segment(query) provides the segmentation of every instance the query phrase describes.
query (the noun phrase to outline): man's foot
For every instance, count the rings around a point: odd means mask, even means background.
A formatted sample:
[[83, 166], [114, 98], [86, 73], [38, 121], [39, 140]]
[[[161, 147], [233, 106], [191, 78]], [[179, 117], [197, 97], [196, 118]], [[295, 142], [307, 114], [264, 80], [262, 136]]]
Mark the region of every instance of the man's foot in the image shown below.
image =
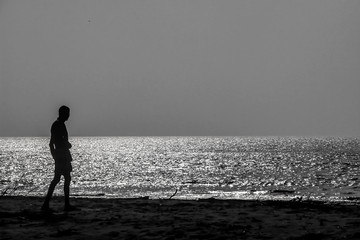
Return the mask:
[[68, 205], [64, 207], [64, 211], [68, 212], [73, 211], [80, 211], [80, 209], [76, 207], [71, 205]]

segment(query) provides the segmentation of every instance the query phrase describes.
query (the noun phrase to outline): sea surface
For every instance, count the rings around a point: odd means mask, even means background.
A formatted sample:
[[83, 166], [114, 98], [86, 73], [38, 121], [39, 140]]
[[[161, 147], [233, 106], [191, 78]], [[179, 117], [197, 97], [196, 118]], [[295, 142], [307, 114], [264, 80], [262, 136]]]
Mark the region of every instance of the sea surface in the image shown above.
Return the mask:
[[[360, 202], [360, 142], [359, 138], [321, 137], [151, 137], [74, 137], [69, 139], [73, 146], [71, 150], [73, 157], [73, 167], [71, 189], [71, 195], [80, 197], [127, 198], [137, 197], [191, 199], [205, 198], [234, 199], [259, 199], [341, 201]], [[44, 196], [53, 177], [54, 163], [49, 151], [49, 137], [13, 137], [9, 138], [0, 138], [0, 195]], [[63, 178], [53, 195], [63, 195]]]

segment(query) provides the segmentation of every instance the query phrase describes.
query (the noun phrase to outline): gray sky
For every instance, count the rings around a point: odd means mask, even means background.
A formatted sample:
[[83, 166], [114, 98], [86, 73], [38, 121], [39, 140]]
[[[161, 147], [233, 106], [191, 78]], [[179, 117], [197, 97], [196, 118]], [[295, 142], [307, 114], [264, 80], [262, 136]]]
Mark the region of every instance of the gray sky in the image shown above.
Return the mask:
[[290, 135], [337, 135], [360, 136], [360, 0], [125, 0], [119, 1], [77, 0], [0, 0], [0, 109], [1, 113], [0, 136], [47, 136], [52, 122], [57, 116], [58, 107], [66, 103], [71, 109], [71, 116], [67, 124], [70, 135], [237, 135], [241, 136]]

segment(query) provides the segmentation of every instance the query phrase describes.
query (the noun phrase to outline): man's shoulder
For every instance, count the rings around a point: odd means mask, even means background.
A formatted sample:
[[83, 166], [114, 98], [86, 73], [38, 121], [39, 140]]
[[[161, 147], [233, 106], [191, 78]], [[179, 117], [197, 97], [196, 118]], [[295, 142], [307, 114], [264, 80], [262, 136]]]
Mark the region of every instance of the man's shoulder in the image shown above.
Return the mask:
[[59, 125], [60, 122], [57, 120], [56, 120], [52, 123], [52, 127]]
[[64, 123], [58, 120], [55, 120], [52, 125], [51, 127], [52, 129], [59, 128], [63, 127], [64, 125]]

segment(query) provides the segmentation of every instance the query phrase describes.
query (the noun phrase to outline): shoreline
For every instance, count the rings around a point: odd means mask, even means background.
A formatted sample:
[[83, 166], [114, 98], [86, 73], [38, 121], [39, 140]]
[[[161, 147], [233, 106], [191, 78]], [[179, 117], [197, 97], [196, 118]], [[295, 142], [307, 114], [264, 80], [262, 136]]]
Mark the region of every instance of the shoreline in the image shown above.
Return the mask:
[[7, 239], [103, 239], [262, 239], [360, 239], [360, 204], [349, 204], [327, 203], [315, 201], [235, 200], [212, 199], [185, 200], [175, 199], [124, 198], [104, 198], [94, 197], [90, 198], [72, 197], [70, 202], [81, 209], [81, 211], [69, 212], [63, 212], [63, 196], [54, 196], [49, 206], [56, 211], [52, 214], [40, 212], [40, 208], [44, 199], [43, 197], [4, 196], [0, 198], [0, 239]]

